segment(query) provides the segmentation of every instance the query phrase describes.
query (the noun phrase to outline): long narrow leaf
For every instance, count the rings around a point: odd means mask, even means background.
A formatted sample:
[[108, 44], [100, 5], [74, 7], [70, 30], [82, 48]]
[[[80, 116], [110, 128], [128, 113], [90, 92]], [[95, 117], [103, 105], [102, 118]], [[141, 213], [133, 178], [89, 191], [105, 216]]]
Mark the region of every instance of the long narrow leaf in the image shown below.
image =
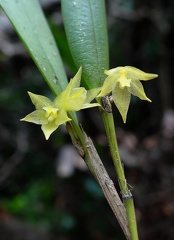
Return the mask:
[[100, 87], [105, 79], [104, 69], [108, 69], [108, 40], [107, 36], [106, 23], [105, 4], [104, 0], [68, 0], [61, 0], [62, 7], [62, 11], [65, 28], [69, 44], [75, 63], [78, 68], [82, 65], [83, 73], [83, 78], [84, 82], [89, 88]]
[[57, 94], [61, 92], [65, 88], [67, 84], [67, 80], [60, 55], [53, 37], [39, 3], [38, 0], [0, 0], [0, 5], [3, 10], [7, 16], [10, 20], [16, 31], [28, 50], [30, 54], [43, 76], [54, 93]]

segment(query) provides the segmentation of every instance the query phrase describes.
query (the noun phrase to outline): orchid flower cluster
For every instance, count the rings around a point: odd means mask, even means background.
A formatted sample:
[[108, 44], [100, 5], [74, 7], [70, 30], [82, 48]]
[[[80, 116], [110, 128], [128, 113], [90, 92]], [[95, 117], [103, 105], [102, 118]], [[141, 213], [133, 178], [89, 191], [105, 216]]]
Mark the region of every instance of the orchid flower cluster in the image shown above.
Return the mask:
[[84, 87], [80, 87], [82, 68], [79, 69], [76, 75], [72, 78], [64, 91], [63, 91], [52, 101], [48, 98], [44, 96], [28, 92], [32, 102], [35, 106], [36, 110], [29, 114], [25, 117], [20, 120], [30, 122], [41, 125], [41, 128], [45, 136], [46, 140], [48, 140], [50, 136], [60, 125], [70, 121], [72, 119], [68, 116], [68, 112], [77, 111], [82, 109], [94, 107], [98, 106], [101, 107], [100, 103], [90, 103], [95, 98], [101, 98], [111, 93], [113, 100], [121, 115], [125, 124], [127, 116], [128, 109], [130, 104], [131, 94], [136, 96], [143, 100], [151, 101], [146, 95], [142, 84], [139, 80], [144, 80], [144, 81], [153, 79], [157, 77], [157, 74], [146, 73], [134, 67], [126, 66], [124, 67], [118, 67], [113, 69], [107, 70], [104, 72], [107, 76], [102, 87], [93, 89], [87, 91]]

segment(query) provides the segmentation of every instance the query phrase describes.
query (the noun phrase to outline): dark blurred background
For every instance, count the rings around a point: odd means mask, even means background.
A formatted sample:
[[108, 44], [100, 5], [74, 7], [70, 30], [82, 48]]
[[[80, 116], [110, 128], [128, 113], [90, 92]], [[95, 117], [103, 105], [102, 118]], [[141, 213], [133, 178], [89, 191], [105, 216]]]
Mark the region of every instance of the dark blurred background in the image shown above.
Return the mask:
[[[65, 128], [61, 126], [46, 142], [39, 126], [18, 121], [34, 109], [28, 96], [27, 91], [49, 96], [53, 96], [4, 14], [0, 11], [0, 240], [76, 240], [80, 239], [93, 240], [120, 240], [125, 239], [121, 230], [100, 189], [88, 171], [85, 165], [75, 152]], [[127, 123], [123, 124], [117, 109], [113, 107], [121, 156], [123, 161], [127, 180], [134, 195], [140, 240], [174, 240], [174, 101], [174, 83], [173, 79], [174, 57], [174, 1], [170, 0], [139, 1], [135, 0], [106, 0], [110, 56], [110, 67], [129, 65], [139, 68], [145, 71], [160, 74], [157, 79], [143, 83], [148, 97], [152, 100], [152, 103], [141, 101], [137, 98], [132, 97]], [[118, 189], [117, 179], [111, 159], [101, 118], [97, 109], [81, 111], [78, 116], [86, 132], [92, 137], [108, 171]], [[68, 77], [72, 76], [76, 72], [67, 43], [62, 21], [60, 1], [56, 0], [42, 0], [41, 3], [55, 38], [64, 62]]]

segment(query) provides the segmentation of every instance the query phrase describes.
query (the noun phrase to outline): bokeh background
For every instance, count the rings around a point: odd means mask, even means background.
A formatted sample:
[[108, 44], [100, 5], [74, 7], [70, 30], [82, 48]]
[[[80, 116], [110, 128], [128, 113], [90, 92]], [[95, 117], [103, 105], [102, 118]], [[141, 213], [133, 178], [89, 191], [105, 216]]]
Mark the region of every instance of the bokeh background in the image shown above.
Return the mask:
[[[89, 240], [102, 240], [125, 239], [121, 230], [100, 189], [75, 151], [64, 127], [59, 128], [46, 142], [39, 126], [22, 122], [19, 120], [34, 109], [26, 92], [28, 91], [52, 97], [52, 94], [28, 54], [5, 15], [0, 11], [0, 240], [76, 240], [80, 239]], [[113, 107], [121, 157], [123, 161], [127, 180], [134, 195], [139, 232], [141, 240], [174, 240], [174, 101], [174, 84], [173, 79], [174, 57], [174, 2], [170, 0], [139, 1], [135, 0], [107, 0], [106, 5], [110, 55], [110, 67], [129, 65], [139, 68], [145, 71], [159, 74], [158, 79], [146, 82], [144, 86], [148, 97], [152, 100], [152, 104], [133, 97], [129, 111], [127, 123], [123, 124], [116, 108]], [[64, 30], [61, 14], [60, 0], [43, 0], [40, 1], [60, 51], [68, 77], [70, 78], [76, 71], [68, 46]], [[108, 171], [118, 189], [117, 179], [111, 159], [102, 121], [97, 109], [81, 111], [78, 116], [86, 132], [92, 137]]]

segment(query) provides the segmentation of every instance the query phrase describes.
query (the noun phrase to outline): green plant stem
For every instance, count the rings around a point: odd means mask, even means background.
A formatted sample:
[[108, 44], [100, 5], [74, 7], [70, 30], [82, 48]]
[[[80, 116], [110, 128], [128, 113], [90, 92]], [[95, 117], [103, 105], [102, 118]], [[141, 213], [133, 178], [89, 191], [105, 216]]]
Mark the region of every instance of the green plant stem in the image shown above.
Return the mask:
[[138, 240], [139, 238], [138, 236], [137, 225], [135, 211], [133, 198], [129, 198], [131, 199], [127, 199], [123, 200], [124, 206], [125, 206], [128, 220], [128, 224], [130, 232], [131, 238], [133, 240]]
[[127, 240], [130, 240], [130, 232], [128, 226], [127, 216], [124, 204], [122, 202], [115, 188], [113, 183], [108, 174], [95, 148], [92, 141], [81, 128], [78, 123], [77, 119], [73, 117], [73, 114], [69, 113], [70, 117], [71, 117], [72, 121], [67, 123], [66, 126], [69, 133], [71, 137], [73, 144], [81, 156], [85, 161], [90, 171], [94, 177], [98, 182], [109, 204], [119, 223], [124, 233]]
[[138, 240], [138, 234], [136, 220], [134, 204], [133, 200], [132, 195], [128, 187], [124, 172], [123, 166], [120, 157], [117, 141], [115, 127], [114, 122], [113, 115], [112, 113], [108, 113], [101, 109], [101, 113], [105, 127], [108, 140], [112, 158], [113, 160], [116, 171], [117, 174], [123, 200], [126, 210], [131, 238], [133, 240]]

